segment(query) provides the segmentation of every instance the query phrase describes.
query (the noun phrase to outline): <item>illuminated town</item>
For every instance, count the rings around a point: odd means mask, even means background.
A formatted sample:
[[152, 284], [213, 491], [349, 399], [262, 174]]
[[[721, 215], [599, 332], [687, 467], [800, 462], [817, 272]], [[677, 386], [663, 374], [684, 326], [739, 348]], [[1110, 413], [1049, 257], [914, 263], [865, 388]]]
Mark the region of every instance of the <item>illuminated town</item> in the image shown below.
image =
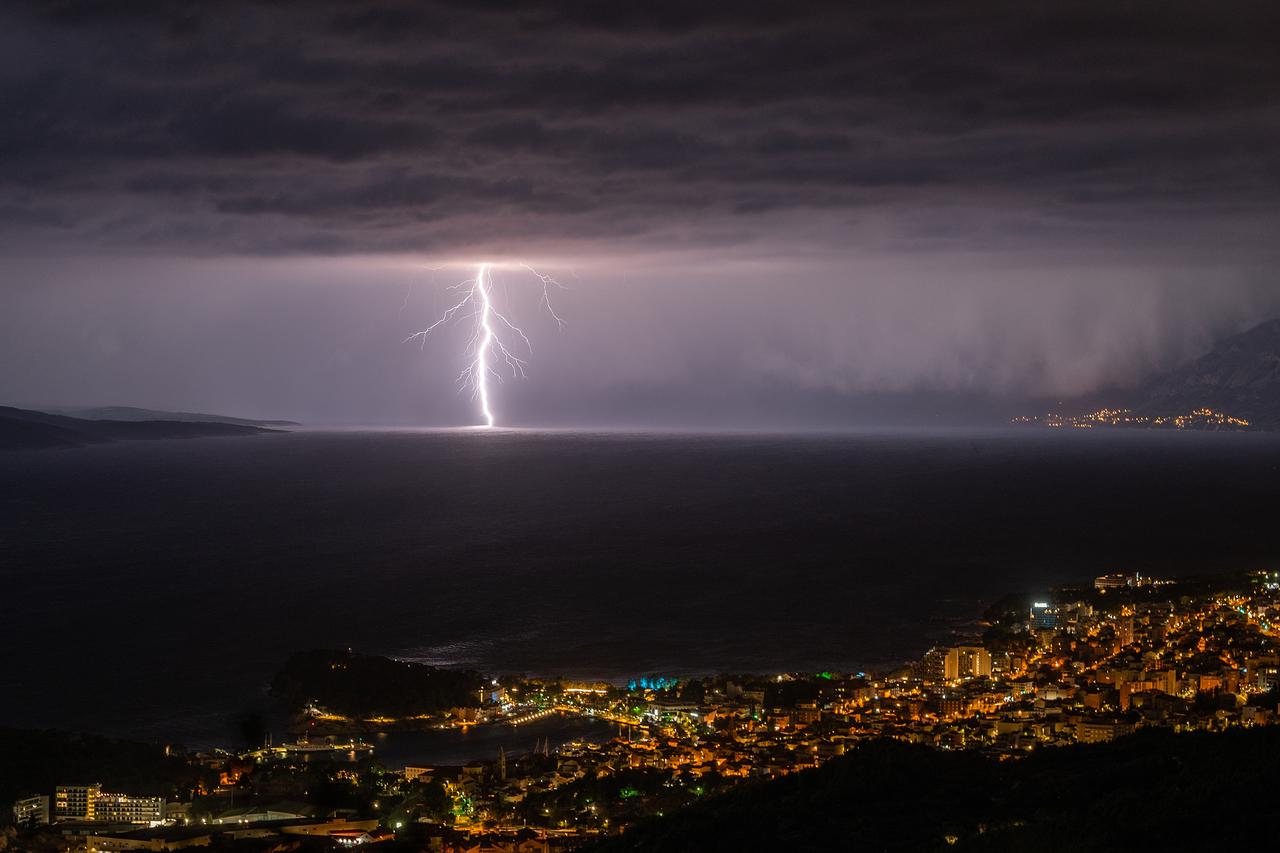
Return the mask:
[[[1273, 724], [1280, 695], [1280, 573], [1259, 571], [1237, 576], [1174, 581], [1122, 573], [1099, 576], [1089, 588], [1063, 588], [1022, 604], [997, 604], [987, 611], [981, 636], [954, 638], [905, 667], [877, 674], [827, 672], [675, 679], [652, 675], [621, 684], [513, 677], [485, 678], [474, 703], [431, 714], [353, 717], [307, 702], [294, 721], [305, 734], [296, 742], [236, 754], [220, 751], [181, 754], [194, 783], [174, 799], [105, 791], [95, 780], [67, 779], [50, 792], [32, 791], [12, 804], [16, 849], [82, 850], [171, 850], [215, 843], [231, 849], [313, 849], [259, 844], [301, 839], [331, 847], [414, 840], [410, 849], [450, 851], [545, 851], [581, 847], [750, 780], [766, 780], [812, 769], [867, 742], [889, 739], [1016, 760], [1043, 749], [1110, 741], [1146, 728], [1203, 733]], [[524, 755], [497, 754], [459, 766], [415, 766], [386, 770], [360, 732], [521, 725], [556, 716], [606, 720], [612, 737], [552, 745], [548, 739]], [[363, 659], [352, 656], [327, 665], [337, 674]]]
[[1184, 414], [1174, 415], [1141, 415], [1127, 408], [1103, 408], [1081, 415], [1069, 415], [1054, 413], [1032, 416], [1018, 416], [1012, 419], [1012, 424], [1056, 428], [1089, 428], [1102, 427], [1211, 430], [1216, 429], [1239, 430], [1251, 429], [1252, 424], [1247, 420], [1205, 407], [1201, 407]]

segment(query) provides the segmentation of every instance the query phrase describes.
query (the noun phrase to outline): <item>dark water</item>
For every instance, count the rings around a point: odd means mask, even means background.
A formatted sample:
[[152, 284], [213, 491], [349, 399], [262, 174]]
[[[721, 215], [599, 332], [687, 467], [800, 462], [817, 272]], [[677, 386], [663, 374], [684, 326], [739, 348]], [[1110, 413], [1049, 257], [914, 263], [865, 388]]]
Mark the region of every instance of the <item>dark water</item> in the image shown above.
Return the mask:
[[495, 759], [501, 748], [509, 758], [539, 749], [545, 740], [547, 748], [552, 750], [564, 743], [575, 740], [599, 743], [619, 735], [618, 727], [603, 720], [580, 717], [566, 717], [552, 716], [516, 726], [504, 725], [481, 725], [462, 730], [444, 730], [389, 733], [366, 738], [374, 747], [374, 753], [384, 766], [395, 769], [414, 764], [462, 764], [475, 759]]
[[303, 433], [260, 438], [124, 443], [75, 450], [0, 454], [0, 723], [86, 729], [190, 743], [235, 742], [238, 718], [269, 705], [263, 691], [273, 671], [294, 650], [342, 646], [494, 671], [619, 678], [649, 673], [872, 667], [904, 660], [963, 626], [1000, 594], [1119, 569], [1178, 574], [1280, 563], [1280, 436], [1241, 434], [974, 432], [855, 433], [839, 435], [636, 435], [496, 431]]

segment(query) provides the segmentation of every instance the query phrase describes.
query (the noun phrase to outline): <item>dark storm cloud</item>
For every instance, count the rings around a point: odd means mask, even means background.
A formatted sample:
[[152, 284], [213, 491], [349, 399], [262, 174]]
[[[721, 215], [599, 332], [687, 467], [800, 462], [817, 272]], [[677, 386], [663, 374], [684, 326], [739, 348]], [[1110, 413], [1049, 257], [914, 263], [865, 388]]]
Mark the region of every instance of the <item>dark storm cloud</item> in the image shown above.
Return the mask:
[[[982, 3], [373, 3], [62, 3], [7, 6], [0, 38], [0, 190], [8, 251], [63, 247], [250, 253], [418, 251], [583, 238], [635, 246], [750, 241], [775, 231], [778, 219], [805, 213], [891, 222], [876, 239], [882, 245], [931, 247], [916, 229], [930, 207], [968, 206], [971, 238], [1027, 246], [1067, 239], [1185, 246], [1187, 230], [1208, 217], [1251, 223], [1274, 221], [1280, 178], [1280, 11], [1267, 3]], [[994, 224], [1007, 218], [1024, 223], [993, 238]]]

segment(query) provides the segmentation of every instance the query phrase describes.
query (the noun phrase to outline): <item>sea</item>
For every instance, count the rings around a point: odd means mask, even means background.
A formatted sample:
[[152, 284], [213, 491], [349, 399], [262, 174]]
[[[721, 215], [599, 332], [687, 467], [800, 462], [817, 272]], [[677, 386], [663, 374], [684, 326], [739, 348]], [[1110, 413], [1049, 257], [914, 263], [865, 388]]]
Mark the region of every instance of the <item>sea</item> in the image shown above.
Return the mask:
[[[1280, 434], [1141, 431], [885, 430], [813, 433], [311, 429], [256, 437], [123, 442], [74, 449], [0, 453], [0, 725], [76, 730], [197, 747], [239, 745], [248, 719], [282, 719], [268, 688], [272, 675], [294, 651], [344, 647], [447, 667], [620, 682], [647, 675], [886, 670], [918, 656], [932, 645], [979, 632], [984, 608], [1008, 593], [1034, 594], [1116, 570], [1178, 575], [1280, 566]], [[400, 739], [389, 750], [403, 761], [461, 760], [494, 744], [475, 734]], [[581, 736], [552, 722], [511, 745]]]

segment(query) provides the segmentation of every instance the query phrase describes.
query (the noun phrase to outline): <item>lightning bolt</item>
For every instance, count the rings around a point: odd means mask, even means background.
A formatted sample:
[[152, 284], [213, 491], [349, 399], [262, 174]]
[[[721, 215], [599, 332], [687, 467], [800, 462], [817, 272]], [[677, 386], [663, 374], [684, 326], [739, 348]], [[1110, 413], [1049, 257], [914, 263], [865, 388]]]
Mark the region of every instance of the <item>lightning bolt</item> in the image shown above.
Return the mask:
[[[492, 296], [493, 263], [480, 263], [475, 276], [451, 286], [450, 290], [460, 292], [461, 297], [428, 327], [407, 337], [405, 343], [416, 340], [425, 348], [427, 337], [436, 329], [456, 321], [471, 320], [472, 328], [464, 350], [465, 364], [457, 378], [460, 391], [471, 389], [473, 399], [477, 400], [485, 429], [495, 426], [495, 417], [491, 405], [490, 379], [502, 382], [507, 371], [514, 378], [525, 378], [528, 361], [512, 349], [517, 338], [522, 352], [531, 356], [533, 347], [526, 333], [495, 307]], [[551, 315], [560, 330], [566, 323], [555, 311], [551, 297], [552, 289], [565, 289], [563, 285], [552, 276], [540, 272], [522, 262], [519, 266], [531, 273], [542, 285], [540, 304]]]

